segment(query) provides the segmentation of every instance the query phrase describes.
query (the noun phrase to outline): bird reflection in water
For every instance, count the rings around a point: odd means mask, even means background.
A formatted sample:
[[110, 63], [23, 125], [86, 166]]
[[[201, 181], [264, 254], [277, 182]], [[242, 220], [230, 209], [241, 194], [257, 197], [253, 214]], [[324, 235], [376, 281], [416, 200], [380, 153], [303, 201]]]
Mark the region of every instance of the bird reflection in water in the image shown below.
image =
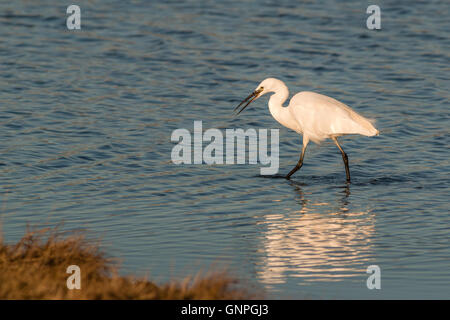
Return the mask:
[[[372, 255], [372, 245], [371, 240], [374, 233], [374, 216], [369, 211], [349, 210], [350, 200], [350, 194], [349, 183], [343, 187], [342, 196], [334, 200], [335, 204], [307, 199], [300, 185], [291, 181], [292, 188], [298, 195], [297, 200], [299, 208], [286, 213], [268, 214], [262, 222], [267, 227], [261, 242], [264, 252], [258, 273], [260, 280], [267, 285], [284, 283], [287, 277], [298, 277], [305, 281], [339, 281], [346, 278], [364, 274], [367, 263]], [[336, 211], [336, 204], [340, 207]]]

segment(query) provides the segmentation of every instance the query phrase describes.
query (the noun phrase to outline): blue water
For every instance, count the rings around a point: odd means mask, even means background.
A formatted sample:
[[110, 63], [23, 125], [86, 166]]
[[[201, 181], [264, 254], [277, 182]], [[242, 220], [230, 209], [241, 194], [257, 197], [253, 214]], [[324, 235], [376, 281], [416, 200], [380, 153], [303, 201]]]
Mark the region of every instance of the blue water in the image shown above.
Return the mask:
[[[28, 1], [0, 2], [0, 168], [1, 182], [0, 217], [4, 239], [14, 242], [24, 234], [27, 226], [53, 226], [63, 222], [63, 229], [83, 229], [101, 240], [108, 255], [122, 259], [122, 274], [148, 274], [159, 282], [181, 278], [202, 271], [226, 268], [245, 285], [272, 298], [380, 299], [391, 298], [450, 298], [449, 125], [450, 5], [444, 1], [380, 1], [376, 3], [360, 1], [182, 1], [76, 1], [81, 9], [81, 30], [69, 31], [66, 27], [66, 6], [59, 1]], [[183, 127], [193, 132], [193, 122], [202, 119], [204, 128], [280, 129], [280, 176], [294, 167], [301, 149], [301, 137], [278, 124], [268, 112], [266, 96], [258, 100], [237, 118], [231, 116], [233, 108], [269, 75], [285, 81], [292, 94], [304, 90], [320, 92], [342, 101], [363, 115], [376, 119], [380, 137], [353, 136], [340, 139], [349, 157], [352, 183], [347, 186], [341, 155], [332, 141], [309, 145], [303, 168], [290, 180], [260, 177], [260, 165], [176, 165], [171, 162], [171, 131]], [[378, 4], [381, 8], [381, 31], [366, 29], [367, 5]], [[368, 265], [381, 267], [381, 290], [369, 290], [366, 285]]]

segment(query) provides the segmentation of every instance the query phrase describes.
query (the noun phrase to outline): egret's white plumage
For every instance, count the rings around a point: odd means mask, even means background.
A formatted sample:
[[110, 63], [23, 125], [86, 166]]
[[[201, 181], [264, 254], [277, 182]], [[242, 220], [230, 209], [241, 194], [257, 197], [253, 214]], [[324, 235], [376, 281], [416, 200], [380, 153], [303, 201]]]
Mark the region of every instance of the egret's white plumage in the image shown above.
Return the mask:
[[300, 92], [293, 96], [288, 106], [283, 108], [283, 103], [287, 100], [289, 93], [287, 86], [280, 80], [273, 78], [267, 78], [258, 85], [255, 91], [240, 104], [235, 110], [239, 108], [243, 103], [248, 102], [239, 112], [243, 111], [250, 103], [263, 95], [267, 93], [273, 93], [269, 100], [269, 109], [272, 116], [282, 125], [295, 131], [303, 136], [303, 147], [301, 156], [299, 161], [295, 168], [288, 174], [287, 179], [302, 166], [304, 153], [310, 140], [316, 143], [328, 138], [334, 140], [342, 154], [346, 168], [347, 180], [350, 181], [347, 156], [337, 141], [338, 136], [350, 134], [358, 134], [368, 136], [378, 135], [379, 131], [372, 124], [373, 120], [370, 120], [360, 115], [344, 104], [330, 97], [312, 92]]

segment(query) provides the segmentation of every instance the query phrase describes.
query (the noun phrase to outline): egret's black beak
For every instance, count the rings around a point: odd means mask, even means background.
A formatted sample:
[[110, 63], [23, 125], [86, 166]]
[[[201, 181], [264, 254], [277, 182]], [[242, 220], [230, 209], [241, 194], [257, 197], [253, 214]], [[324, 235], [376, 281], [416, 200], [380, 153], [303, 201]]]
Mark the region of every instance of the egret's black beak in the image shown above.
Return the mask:
[[235, 111], [241, 106], [245, 103], [247, 102], [237, 113], [236, 115], [240, 114], [247, 106], [257, 98], [259, 97], [259, 95], [262, 91], [262, 89], [257, 89], [259, 90], [256, 90], [252, 93], [237, 106], [234, 110]]

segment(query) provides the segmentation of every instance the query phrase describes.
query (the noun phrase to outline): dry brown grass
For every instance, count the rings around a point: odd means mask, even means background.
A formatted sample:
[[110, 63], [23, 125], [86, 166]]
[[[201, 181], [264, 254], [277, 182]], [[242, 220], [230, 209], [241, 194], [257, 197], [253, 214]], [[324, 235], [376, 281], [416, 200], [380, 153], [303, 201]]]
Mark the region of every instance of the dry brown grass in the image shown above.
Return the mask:
[[[6, 244], [0, 238], [0, 299], [244, 299], [253, 298], [245, 290], [235, 288], [236, 281], [223, 272], [189, 278], [182, 281], [158, 285], [144, 278], [118, 276], [118, 266], [113, 260], [106, 257], [100, 250], [98, 245], [87, 241], [83, 235], [73, 234], [66, 236], [54, 229], [45, 229], [28, 233], [17, 244]], [[65, 272], [69, 265], [78, 265], [81, 270], [81, 290], [69, 290], [66, 285], [67, 278], [71, 275]]]

